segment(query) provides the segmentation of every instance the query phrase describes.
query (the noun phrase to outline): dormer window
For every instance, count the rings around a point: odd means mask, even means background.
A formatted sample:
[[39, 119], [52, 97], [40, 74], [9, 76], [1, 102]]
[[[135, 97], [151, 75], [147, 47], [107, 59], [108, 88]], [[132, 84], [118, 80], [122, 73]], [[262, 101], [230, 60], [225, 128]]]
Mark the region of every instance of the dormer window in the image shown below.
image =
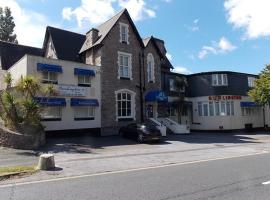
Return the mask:
[[120, 43], [130, 44], [129, 43], [128, 39], [129, 37], [128, 32], [129, 34], [129, 29], [127, 28], [129, 28], [127, 24], [121, 23], [120, 24]]
[[212, 86], [226, 86], [228, 85], [227, 74], [212, 74]]

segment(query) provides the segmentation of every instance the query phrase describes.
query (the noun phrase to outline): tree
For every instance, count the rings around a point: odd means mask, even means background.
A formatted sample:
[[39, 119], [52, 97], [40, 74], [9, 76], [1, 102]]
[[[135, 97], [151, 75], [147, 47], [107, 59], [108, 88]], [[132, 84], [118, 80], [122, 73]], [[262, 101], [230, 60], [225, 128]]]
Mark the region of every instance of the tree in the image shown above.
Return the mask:
[[183, 113], [184, 109], [185, 95], [185, 87], [187, 87], [187, 82], [185, 77], [178, 77], [178, 75], [175, 79], [175, 84], [174, 82], [176, 90], [176, 91], [178, 94], [179, 99], [178, 102], [178, 120], [181, 124], [181, 117]]
[[10, 8], [6, 7], [5, 6], [4, 10], [2, 9], [4, 8], [0, 7], [0, 40], [9, 42], [13, 43], [18, 44], [16, 33], [15, 35], [14, 32], [15, 25], [13, 16], [12, 16]]
[[248, 94], [256, 103], [263, 105], [270, 105], [270, 65], [266, 65], [266, 66], [260, 74], [259, 73], [259, 78], [254, 81], [254, 88], [249, 91]]
[[0, 92], [0, 118], [4, 121], [4, 126], [12, 130], [17, 131], [21, 133], [26, 133], [25, 130], [29, 130], [29, 127], [43, 128], [41, 124], [41, 113], [43, 109], [35, 100], [35, 96], [49, 96], [54, 94], [54, 89], [52, 85], [44, 86], [41, 85], [39, 80], [31, 76], [22, 77], [13, 87], [12, 84], [12, 78], [10, 73], [7, 74], [5, 78], [6, 88]]

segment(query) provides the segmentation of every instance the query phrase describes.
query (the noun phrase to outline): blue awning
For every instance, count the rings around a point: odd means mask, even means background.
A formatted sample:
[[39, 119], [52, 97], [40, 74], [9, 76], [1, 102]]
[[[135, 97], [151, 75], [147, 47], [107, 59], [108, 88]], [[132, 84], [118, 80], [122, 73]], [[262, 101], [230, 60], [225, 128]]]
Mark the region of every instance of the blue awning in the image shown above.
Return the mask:
[[155, 102], [153, 101], [162, 102], [168, 102], [168, 98], [164, 92], [162, 91], [151, 91], [147, 93], [145, 97], [145, 101], [148, 102]]
[[95, 71], [93, 70], [88, 69], [74, 68], [74, 74], [77, 75], [84, 75], [91, 76], [95, 76]]
[[42, 105], [51, 106], [66, 106], [66, 102], [65, 98], [55, 98], [39, 97], [35, 97], [35, 101], [40, 104]]
[[260, 105], [255, 102], [240, 102], [240, 106], [243, 107], [257, 107], [262, 106]]
[[85, 99], [75, 98], [71, 98], [71, 106], [99, 106], [99, 103], [97, 99]]
[[55, 72], [62, 73], [62, 67], [58, 65], [48, 64], [41, 63], [37, 63], [37, 70], [40, 71], [46, 71]]

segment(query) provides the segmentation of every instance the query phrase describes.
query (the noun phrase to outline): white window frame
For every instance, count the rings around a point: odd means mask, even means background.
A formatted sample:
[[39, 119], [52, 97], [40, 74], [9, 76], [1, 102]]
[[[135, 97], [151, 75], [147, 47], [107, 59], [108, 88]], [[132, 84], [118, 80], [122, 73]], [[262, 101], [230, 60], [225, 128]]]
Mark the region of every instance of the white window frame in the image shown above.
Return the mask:
[[[133, 80], [132, 75], [132, 54], [118, 51], [118, 63], [117, 61], [118, 65], [118, 79], [124, 78], [128, 79]], [[122, 55], [122, 57], [128, 57], [128, 64], [127, 66], [123, 65], [122, 66], [120, 60]], [[121, 68], [124, 68], [122, 69], [127, 68], [128, 70], [128, 76], [124, 76], [122, 73]]]
[[[41, 117], [42, 121], [46, 121], [55, 120], [53, 119], [57, 120], [61, 120], [62, 118], [62, 107], [60, 106], [44, 106], [43, 110], [44, 108], [43, 112], [42, 110]], [[48, 108], [50, 112], [52, 110], [50, 109], [55, 110], [57, 109], [58, 111], [58, 115], [47, 115], [46, 117], [45, 112], [48, 111]]]
[[169, 79], [169, 81], [170, 91], [171, 91], [175, 92], [176, 90], [175, 83], [175, 79]]
[[[206, 117], [208, 116], [212, 117], [217, 116], [234, 116], [235, 114], [234, 101], [199, 101], [198, 104], [198, 116], [202, 117]], [[206, 110], [204, 109], [207, 108]]]
[[228, 84], [228, 78], [227, 74], [212, 74], [212, 86], [227, 86]]
[[254, 77], [250, 77], [252, 76], [248, 77], [248, 87], [250, 87], [251, 88], [255, 86], [254, 83], [254, 81], [257, 79]]
[[[131, 119], [136, 120], [136, 103], [135, 99], [136, 101], [135, 95], [136, 97], [136, 93], [130, 90], [126, 89], [120, 89], [122, 90], [115, 91], [116, 108], [116, 121], [118, 121], [122, 119]], [[131, 106], [130, 108], [131, 110], [131, 114], [128, 116], [121, 116], [123, 115], [119, 116], [118, 113], [118, 102], [122, 101], [122, 99], [120, 101], [118, 98], [118, 94], [124, 94], [122, 93], [129, 94], [130, 94], [131, 98], [130, 102]], [[120, 97], [122, 98], [122, 96]]]
[[154, 57], [152, 53], [148, 53], [147, 58], [147, 72], [148, 82], [153, 82], [154, 84], [155, 80], [155, 64]]
[[[45, 71], [41, 71], [42, 81], [42, 82], [49, 83], [58, 84], [58, 74], [57, 72]], [[52, 74], [53, 74], [55, 75], [55, 79], [52, 79]], [[44, 78], [44, 75], [48, 76]]]
[[[89, 119], [94, 120], [95, 116], [95, 106], [77, 106], [75, 107], [74, 108], [74, 120], [88, 120], [86, 119], [91, 120]], [[80, 116], [78, 113], [79, 109], [82, 109], [87, 110], [87, 116]]]
[[[120, 21], [119, 26], [120, 39], [119, 41], [120, 43], [124, 43], [129, 44], [129, 25], [124, 23], [121, 23]], [[126, 32], [122, 34], [122, 31], [124, 27], [126, 31]], [[123, 36], [123, 35], [125, 35], [124, 39]]]
[[[78, 75], [78, 85], [83, 86], [87, 86], [91, 87], [91, 76], [89, 75]], [[80, 79], [81, 78], [83, 79], [82, 83]], [[86, 80], [86, 78], [89, 78], [89, 81]]]

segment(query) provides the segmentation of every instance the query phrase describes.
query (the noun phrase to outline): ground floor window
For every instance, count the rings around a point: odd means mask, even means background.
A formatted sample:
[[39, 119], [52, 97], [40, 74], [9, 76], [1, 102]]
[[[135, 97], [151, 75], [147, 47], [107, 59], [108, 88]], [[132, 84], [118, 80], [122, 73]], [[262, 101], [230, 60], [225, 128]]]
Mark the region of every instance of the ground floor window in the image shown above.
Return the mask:
[[62, 112], [62, 107], [54, 106], [45, 106], [43, 112], [42, 110], [41, 117], [42, 121], [59, 121], [61, 120]]
[[234, 111], [234, 102], [232, 101], [208, 101], [210, 102], [207, 101], [203, 102], [198, 102], [198, 115], [201, 116], [232, 116], [235, 114]]
[[242, 107], [241, 110], [242, 116], [246, 116], [259, 115], [260, 113], [260, 107]]
[[79, 107], [74, 107], [74, 120], [94, 120], [95, 114], [95, 108], [92, 106], [77, 106]]
[[117, 112], [116, 110], [117, 119], [120, 120], [134, 119], [135, 107], [135, 97], [134, 99], [135, 94], [134, 92], [127, 90], [121, 90], [117, 92], [116, 93], [116, 102]]

